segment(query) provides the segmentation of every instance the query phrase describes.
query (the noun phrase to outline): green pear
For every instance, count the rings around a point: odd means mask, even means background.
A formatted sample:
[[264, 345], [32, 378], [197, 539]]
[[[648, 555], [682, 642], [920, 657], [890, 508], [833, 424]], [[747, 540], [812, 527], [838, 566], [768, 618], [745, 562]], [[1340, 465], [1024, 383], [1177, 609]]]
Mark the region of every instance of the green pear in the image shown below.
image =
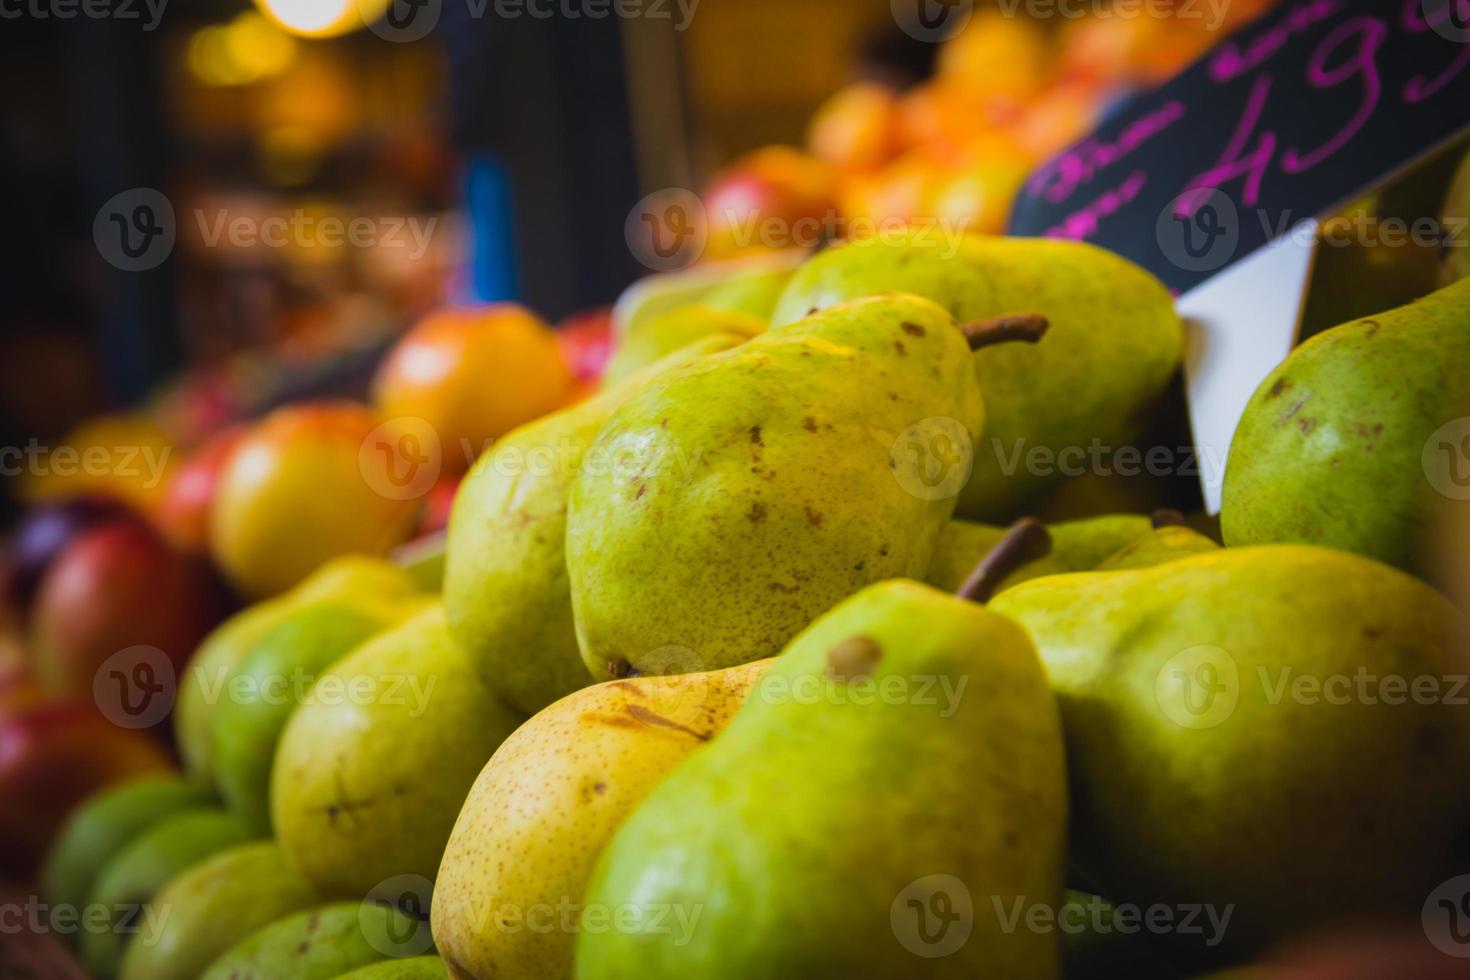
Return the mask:
[[300, 605], [256, 642], [233, 673], [213, 719], [213, 754], [217, 780], [224, 800], [259, 834], [270, 834], [269, 788], [272, 764], [282, 729], [323, 670], [360, 644], [398, 622], [426, 600], [416, 596], [377, 608], [369, 608], [366, 604], [327, 600]]
[[193, 980], [216, 958], [235, 943], [277, 919], [317, 904], [320, 900], [288, 864], [275, 842], [262, 841], [232, 847], [197, 863], [165, 884], [154, 897], [155, 907], [169, 910], [156, 936], [138, 937], [126, 946], [119, 974], [121, 980]]
[[774, 312], [780, 296], [795, 270], [783, 264], [776, 266], [742, 272], [717, 285], [702, 297], [701, 304], [714, 309], [746, 314], [760, 318], [764, 322], [768, 322]]
[[1178, 525], [1160, 527], [1126, 545], [1100, 563], [1092, 571], [1117, 571], [1146, 568], [1218, 550], [1220, 546], [1214, 541], [1190, 527]]
[[871, 582], [899, 576], [920, 577], [927, 570], [938, 534], [951, 515], [971, 442], [983, 425], [984, 409], [970, 364], [970, 344], [997, 338], [994, 330], [964, 332], [942, 308], [919, 297], [894, 294], [845, 304], [754, 338], [739, 347], [663, 373], [615, 411], [591, 450], [608, 462], [608, 473], [583, 472], [572, 486], [566, 538], [567, 567], [581, 652], [594, 677], [666, 672], [673, 661], [687, 671], [714, 669], [771, 656], [822, 611]]
[[709, 336], [727, 334], [749, 338], [763, 332], [767, 325], [765, 319], [751, 314], [724, 310], [701, 304], [693, 304], [673, 309], [630, 329], [618, 344], [604, 371], [603, 385], [617, 385], [665, 357]]
[[331, 560], [288, 593], [246, 608], [220, 625], [201, 643], [179, 683], [174, 712], [174, 732], [186, 773], [203, 785], [213, 785], [213, 719], [223, 691], [238, 664], [260, 639], [281, 623], [295, 607], [328, 599], [371, 604], [409, 598], [417, 589], [412, 578], [391, 563], [375, 557], [353, 555]]
[[105, 788], [89, 797], [72, 812], [47, 857], [40, 878], [41, 889], [50, 905], [79, 908], [84, 904], [102, 866], [129, 843], [165, 817], [181, 811], [207, 805], [213, 801], [208, 791], [175, 775], [141, 777]]
[[640, 677], [604, 683], [578, 691], [540, 712], [505, 741], [476, 780], [449, 838], [435, 885], [432, 921], [436, 945], [458, 976], [504, 976], [527, 980], [564, 980], [571, 977], [578, 908], [598, 854], [619, 824], [675, 766], [699, 749], [725, 725], [770, 663], [759, 662], [710, 673]]
[[1109, 252], [1087, 244], [1053, 239], [1020, 239], [967, 235], [956, 242], [941, 242], [930, 232], [916, 231], [903, 238], [890, 235], [853, 242], [821, 252], [798, 270], [781, 298], [772, 322], [779, 325], [852, 298], [897, 290], [926, 296], [965, 322], [1026, 310], [1045, 316], [1052, 328], [1040, 343], [989, 348], [975, 353], [974, 366], [986, 403], [987, 419], [983, 442], [977, 444], [974, 470], [962, 494], [957, 513], [972, 519], [1004, 523], [1028, 510], [1063, 473], [1066, 459], [1098, 442], [1111, 449], [1126, 445], [1145, 428], [1153, 405], [1165, 394], [1182, 361], [1184, 333], [1167, 289], [1144, 270]]
[[911, 582], [880, 583], [846, 600], [811, 625], [777, 658], [725, 731], [666, 778], [620, 827], [600, 858], [586, 895], [575, 960], [577, 980], [787, 978], [1055, 978], [1058, 974], [1056, 936], [1017, 925], [1013, 917], [1030, 902], [1056, 908], [1061, 899], [1067, 808], [1062, 737], [1057, 709], [1034, 649], [1018, 626], [980, 606]]
[[593, 680], [582, 660], [576, 639], [564, 548], [569, 486], [585, 462], [601, 473], [598, 459], [586, 460], [586, 453], [614, 410], [649, 379], [670, 368], [738, 345], [744, 338], [722, 334], [700, 340], [629, 379], [580, 404], [552, 414], [510, 433], [476, 461], [456, 495], [449, 525], [444, 604], [451, 631], [487, 686], [508, 704], [529, 715]]
[[341, 974], [398, 956], [403, 948], [417, 945], [415, 939], [422, 926], [395, 908], [376, 903], [335, 903], [289, 915], [258, 930], [228, 949], [199, 976], [200, 980], [331, 980]]
[[362, 898], [387, 879], [403, 874], [433, 879], [455, 818], [482, 766], [524, 718], [499, 702], [486, 688], [450, 638], [442, 607], [437, 604], [374, 638], [328, 668], [286, 725], [275, 757], [271, 791], [272, 823], [291, 864], [324, 896]]
[[1418, 915], [1425, 898], [1452, 870], [1457, 839], [1470, 820], [1470, 714], [1454, 703], [1465, 696], [1467, 622], [1440, 594], [1408, 575], [1359, 556], [1307, 545], [1224, 549], [1135, 570], [1075, 574], [1031, 581], [996, 596], [989, 608], [1024, 625], [1036, 643], [1062, 707], [1072, 788], [1075, 861], [1112, 899], [1141, 907], [1201, 903], [1228, 920], [1215, 943], [1199, 935], [1167, 937], [1200, 966], [1237, 960], [1288, 936], [1352, 915]]
[[169, 814], [118, 851], [99, 872], [86, 903], [107, 916], [101, 928], [88, 927], [82, 934], [81, 949], [86, 966], [102, 980], [114, 977], [128, 941], [150, 942], [158, 936], [168, 911], [152, 903], [155, 895], [172, 878], [207, 857], [251, 839], [251, 833], [236, 816], [216, 807], [202, 807]]
[[[1042, 576], [1093, 569], [1124, 546], [1151, 533], [1150, 518], [1133, 515], [1111, 515], [1091, 519], [1048, 525], [1053, 547], [1049, 553], [1026, 564], [1002, 580], [996, 591]], [[925, 581], [936, 588], [949, 592], [958, 591], [978, 563], [998, 545], [1007, 533], [1006, 529], [957, 519], [949, 522], [941, 533]]]
[[448, 976], [443, 960], [436, 956], [423, 956], [406, 959], [389, 960], [363, 967], [341, 975], [337, 980], [442, 980]]
[[1465, 379], [1470, 378], [1470, 283], [1469, 279], [1435, 293], [1416, 303], [1329, 330], [1297, 348], [1261, 385], [1249, 403], [1232, 442], [1223, 490], [1222, 525], [1226, 544], [1233, 546], [1273, 543], [1316, 544], [1356, 552], [1416, 573], [1425, 571], [1428, 532], [1439, 503], [1448, 498], [1462, 499], [1470, 481], [1470, 420], [1464, 414]]

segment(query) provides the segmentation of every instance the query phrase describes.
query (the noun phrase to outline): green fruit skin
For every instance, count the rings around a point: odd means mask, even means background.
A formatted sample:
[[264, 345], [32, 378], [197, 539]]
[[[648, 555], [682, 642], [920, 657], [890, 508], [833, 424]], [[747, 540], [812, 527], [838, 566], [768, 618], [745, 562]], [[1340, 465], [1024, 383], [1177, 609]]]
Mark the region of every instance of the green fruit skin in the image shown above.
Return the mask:
[[1198, 555], [1218, 551], [1220, 546], [1213, 540], [1189, 527], [1179, 526], [1170, 526], [1157, 529], [1125, 546], [1096, 566], [1095, 571], [1118, 571], [1150, 567]]
[[856, 301], [754, 338], [737, 348], [661, 374], [615, 412], [593, 447], [608, 472], [584, 470], [572, 487], [566, 549], [576, 627], [584, 659], [594, 676], [606, 679], [630, 665], [646, 673], [718, 669], [772, 656], [817, 615], [875, 580], [923, 576], [955, 498], [923, 493], [926, 456], [913, 450], [915, 427], [938, 419], [972, 437], [983, 425], [984, 409], [970, 366], [968, 347], [954, 320], [935, 304], [914, 296], [892, 295]]
[[325, 669], [361, 643], [390, 626], [396, 616], [386, 610], [372, 611], [343, 603], [326, 602], [298, 607], [260, 639], [243, 659], [220, 696], [213, 723], [214, 765], [221, 793], [229, 806], [254, 830], [263, 836], [271, 832], [269, 805], [270, 774], [281, 731], [314, 680]]
[[257, 842], [230, 848], [198, 863], [170, 880], [155, 896], [155, 906], [170, 910], [158, 936], [132, 940], [124, 951], [119, 980], [192, 980], [229, 947], [269, 923], [320, 902], [309, 886], [289, 866], [275, 842]]
[[[108, 928], [83, 930], [81, 944], [83, 959], [90, 971], [104, 980], [115, 976], [127, 943], [148, 940], [161, 926], [161, 910], [151, 904], [155, 895], [167, 882], [196, 863], [230, 847], [250, 841], [251, 833], [236, 816], [216, 807], [203, 807], [169, 815], [129, 843], [101, 871], [88, 897], [88, 905], [106, 908], [108, 915]], [[144, 906], [134, 925], [135, 932], [123, 932], [119, 921], [131, 906]]]
[[438, 956], [424, 956], [407, 959], [392, 960], [364, 967], [342, 975], [336, 980], [442, 980], [449, 976], [443, 961]]
[[412, 945], [418, 929], [428, 929], [397, 911], [374, 903], [360, 905], [356, 902], [331, 904], [293, 914], [256, 931], [227, 950], [201, 974], [199, 980], [330, 980], [344, 973], [391, 958], [406, 944]]
[[1263, 382], [1249, 403], [1232, 442], [1223, 490], [1222, 526], [1227, 546], [1298, 542], [1333, 547], [1372, 557], [1410, 572], [1420, 572], [1435, 504], [1441, 501], [1428, 477], [1425, 463], [1442, 464], [1448, 451], [1452, 467], [1464, 468], [1464, 447], [1427, 445], [1440, 427], [1464, 417], [1464, 401], [1470, 381], [1470, 283], [1469, 279], [1407, 306], [1329, 330], [1299, 347]]
[[715, 287], [700, 300], [702, 304], [715, 309], [748, 314], [769, 322], [783, 291], [795, 269], [782, 267], [733, 276], [730, 280]]
[[[1150, 518], [1133, 515], [1111, 515], [1047, 526], [1053, 542], [1051, 554], [1022, 566], [1002, 581], [997, 591], [1043, 576], [1091, 570], [1118, 550], [1151, 532]], [[926, 583], [945, 592], [955, 592], [964, 584], [975, 568], [1005, 536], [1007, 529], [957, 519], [949, 522], [941, 533], [925, 579]]]
[[477, 460], [456, 495], [449, 525], [444, 604], [451, 632], [485, 684], [509, 705], [529, 715], [593, 681], [578, 648], [564, 551], [569, 491], [586, 453], [614, 410], [650, 378], [674, 366], [736, 346], [745, 338], [725, 334], [704, 338], [583, 403], [555, 413], [512, 432]]
[[621, 340], [609, 361], [603, 376], [603, 386], [613, 386], [621, 383], [665, 357], [709, 336], [728, 334], [749, 338], [766, 330], [766, 319], [749, 314], [719, 310], [701, 303], [676, 308], [632, 328]]
[[[1180, 952], [1201, 967], [1240, 959], [1278, 940], [1353, 914], [1412, 914], [1453, 866], [1454, 841], [1470, 820], [1470, 714], [1445, 702], [1419, 703], [1383, 683], [1362, 696], [1333, 678], [1438, 678], [1445, 696], [1452, 678], [1465, 675], [1464, 645], [1470, 626], [1437, 592], [1394, 569], [1348, 553], [1297, 545], [1222, 550], [1140, 570], [1075, 574], [1028, 582], [993, 599], [990, 608], [1023, 624], [1034, 638], [1062, 706], [1073, 798], [1074, 860], [1113, 900], [1140, 906], [1205, 902], [1234, 909], [1222, 944], [1212, 949], [1179, 935]], [[1317, 697], [1297, 684], [1319, 682]]]
[[51, 906], [82, 907], [102, 866], [129, 843], [165, 817], [183, 810], [197, 808], [213, 802], [211, 793], [176, 776], [160, 776], [133, 780], [107, 788], [91, 796], [73, 812], [49, 854], [40, 879], [41, 889]]
[[263, 637], [287, 618], [295, 608], [327, 600], [361, 603], [366, 606], [409, 599], [418, 589], [412, 576], [389, 562], [372, 556], [350, 555], [328, 562], [289, 593], [248, 607], [220, 625], [202, 642], [181, 679], [174, 714], [174, 732], [186, 773], [202, 785], [213, 786], [213, 724], [215, 710], [222, 699], [216, 692], [223, 691], [240, 662]]
[[1440, 285], [1449, 286], [1470, 275], [1470, 250], [1466, 241], [1466, 220], [1470, 218], [1470, 154], [1466, 154], [1453, 177], [1442, 211], [1442, 223], [1446, 231], [1456, 237], [1451, 246], [1444, 249], [1440, 274]]
[[[502, 704], [484, 686], [450, 639], [442, 607], [437, 604], [363, 645], [325, 671], [311, 700], [297, 709], [283, 732], [276, 758], [271, 797], [275, 830], [292, 865], [325, 897], [360, 898], [392, 876], [411, 874], [433, 880], [457, 815], [476, 777], [500, 744], [525, 718]], [[330, 695], [359, 687], [376, 693], [367, 700]]]
[[[1105, 250], [1078, 242], [966, 235], [952, 245], [924, 231], [898, 243], [889, 235], [828, 249], [800, 267], [782, 295], [772, 322], [780, 325], [842, 301], [888, 291], [912, 292], [938, 302], [963, 323], [1024, 311], [1044, 314], [1051, 327], [1039, 344], [1004, 344], [979, 350], [972, 357], [988, 414], [983, 440], [976, 443], [975, 467], [956, 510], [962, 517], [1003, 524], [1034, 508], [1048, 487], [1060, 477], [1064, 451], [1086, 450], [1096, 440], [1113, 449], [1126, 445], [1145, 428], [1151, 411], [1182, 364], [1184, 333], [1167, 289], [1144, 270]], [[1048, 451], [1051, 465], [1027, 466], [1026, 455], [1036, 449]]]
[[1059, 930], [1063, 978], [1067, 980], [1176, 980], [1180, 975], [1162, 961], [1139, 933], [1140, 925], [1136, 919], [1120, 923], [1116, 918], [1116, 910], [1112, 904], [1097, 896], [1068, 890], [1064, 899], [1061, 922], [1069, 926]]
[[[1030, 928], [1006, 931], [991, 898], [1009, 908], [1019, 899], [1056, 908], [1061, 899], [1066, 830], [1065, 764], [1057, 709], [1035, 652], [1018, 626], [986, 610], [912, 582], [886, 582], [859, 593], [817, 621], [780, 656], [723, 733], [668, 776], [622, 825], [603, 853], [588, 887], [574, 965], [576, 980], [712, 980], [808, 978], [1056, 978], [1056, 937]], [[957, 952], [924, 960], [896, 940], [892, 908], [912, 882], [931, 874], [952, 874], [964, 883], [974, 901], [973, 931]], [[833, 673], [828, 651], [856, 636], [869, 637], [881, 650], [865, 696]], [[956, 697], [876, 696], [886, 683], [908, 684], [920, 677], [967, 684]], [[592, 913], [632, 908], [615, 929], [594, 923]], [[853, 803], [872, 795], [882, 806]]]

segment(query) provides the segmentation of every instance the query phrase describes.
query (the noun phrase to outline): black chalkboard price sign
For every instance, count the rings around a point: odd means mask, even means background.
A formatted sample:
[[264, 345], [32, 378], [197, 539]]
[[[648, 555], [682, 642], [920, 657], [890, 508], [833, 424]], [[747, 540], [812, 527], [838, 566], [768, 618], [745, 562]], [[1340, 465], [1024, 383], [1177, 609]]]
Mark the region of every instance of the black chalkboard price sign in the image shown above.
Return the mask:
[[1148, 268], [1182, 294], [1310, 218], [1329, 212], [1470, 127], [1470, 0], [1291, 0], [1229, 37], [1175, 79], [1154, 91], [1135, 97], [1096, 131], [1035, 171], [1016, 203], [1010, 233], [1083, 239], [1109, 248]]

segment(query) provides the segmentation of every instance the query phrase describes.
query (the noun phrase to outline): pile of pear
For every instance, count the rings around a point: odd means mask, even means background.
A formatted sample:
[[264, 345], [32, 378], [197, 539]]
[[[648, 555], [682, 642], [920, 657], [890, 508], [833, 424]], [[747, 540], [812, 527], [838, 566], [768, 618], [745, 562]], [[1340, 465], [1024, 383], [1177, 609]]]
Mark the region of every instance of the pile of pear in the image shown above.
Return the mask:
[[[1470, 409], [1470, 285], [1453, 283], [1410, 306], [1325, 331], [1298, 350], [1256, 394], [1231, 451], [1221, 523], [1151, 508], [1150, 494], [1028, 463], [1079, 447], [1136, 445], [1173, 413], [1185, 337], [1168, 291], [1144, 270], [1088, 244], [972, 237], [948, 242], [916, 235], [848, 244], [634, 322], [600, 394], [513, 431], [477, 461], [455, 497], [442, 573], [350, 558], [222, 625], [183, 674], [174, 725], [187, 771], [176, 780], [123, 787], [82, 808], [48, 864], [47, 889], [61, 900], [105, 902], [157, 927], [91, 940], [86, 959], [100, 978], [418, 976], [668, 980], [739, 978], [1186, 977], [1251, 963], [1283, 942], [1364, 918], [1415, 923], [1434, 889], [1470, 868], [1470, 713], [1455, 682], [1470, 673], [1464, 553], [1431, 529], [1469, 526], [1449, 454], [1428, 452]], [[1071, 911], [1162, 909], [1196, 926], [1147, 932], [1046, 927]], [[314, 683], [275, 697], [270, 679], [301, 674]], [[1337, 678], [1382, 685], [1338, 698]]]

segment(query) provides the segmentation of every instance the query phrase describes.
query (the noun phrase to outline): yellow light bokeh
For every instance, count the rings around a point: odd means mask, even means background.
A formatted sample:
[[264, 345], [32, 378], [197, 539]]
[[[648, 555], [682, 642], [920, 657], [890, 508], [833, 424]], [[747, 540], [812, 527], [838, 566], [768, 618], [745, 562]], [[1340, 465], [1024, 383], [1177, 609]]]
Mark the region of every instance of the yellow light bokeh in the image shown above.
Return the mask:
[[389, 0], [256, 0], [257, 5], [271, 19], [288, 31], [309, 38], [320, 38], [336, 36], [356, 30], [377, 19], [387, 7]]
[[261, 14], [246, 11], [227, 24], [202, 28], [191, 37], [188, 59], [191, 70], [205, 84], [220, 86], [235, 86], [248, 84], [281, 74], [290, 66], [296, 55], [297, 41]]

